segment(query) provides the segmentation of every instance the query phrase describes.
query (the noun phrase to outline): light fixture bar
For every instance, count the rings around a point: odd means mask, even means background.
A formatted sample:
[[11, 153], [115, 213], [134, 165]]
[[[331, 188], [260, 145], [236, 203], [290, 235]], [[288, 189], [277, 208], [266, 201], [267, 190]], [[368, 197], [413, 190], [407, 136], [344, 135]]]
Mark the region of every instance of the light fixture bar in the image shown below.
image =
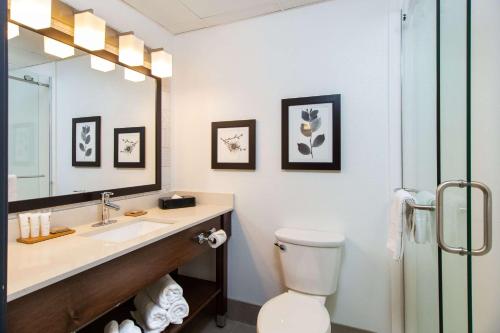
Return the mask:
[[90, 55], [91, 63], [91, 68], [100, 71], [104, 72], [108, 72], [114, 70], [115, 68], [115, 63], [112, 62], [94, 55]]
[[151, 51], [151, 74], [157, 77], [162, 78], [172, 77], [172, 55], [166, 52], [162, 49], [156, 49]]
[[11, 0], [10, 11], [10, 19], [19, 23], [38, 30], [51, 27], [52, 11], [52, 0]]
[[44, 36], [44, 51], [48, 54], [50, 54], [60, 58], [66, 58], [74, 55], [75, 51], [73, 47], [48, 37]]
[[130, 32], [119, 35], [119, 61], [129, 66], [143, 66], [144, 62], [144, 41], [136, 37], [133, 32]]
[[105, 49], [105, 41], [106, 21], [93, 14], [93, 10], [87, 10], [85, 11], [76, 13], [74, 16], [74, 43], [88, 50], [94, 51]]
[[136, 71], [126, 68], [124, 68], [124, 78], [127, 80], [134, 82], [140, 82], [145, 80], [145, 75]]

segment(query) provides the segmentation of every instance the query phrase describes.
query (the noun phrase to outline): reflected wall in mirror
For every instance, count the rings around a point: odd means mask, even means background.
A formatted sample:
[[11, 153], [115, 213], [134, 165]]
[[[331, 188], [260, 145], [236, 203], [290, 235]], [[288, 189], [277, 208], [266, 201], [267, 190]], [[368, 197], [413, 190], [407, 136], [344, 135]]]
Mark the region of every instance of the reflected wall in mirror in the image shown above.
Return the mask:
[[[44, 35], [20, 27], [20, 34], [9, 41], [9, 202], [14, 202], [135, 187], [159, 186], [158, 156], [157, 145], [160, 125], [158, 93], [160, 83], [157, 79], [145, 75], [143, 80], [130, 81], [125, 78], [123, 67], [76, 49], [73, 55], [62, 59], [44, 52]], [[146, 144], [141, 152], [144, 158], [142, 167], [116, 167], [114, 159], [114, 129], [143, 127]], [[86, 200], [96, 199], [88, 195]], [[32, 208], [43, 207], [39, 204]]]

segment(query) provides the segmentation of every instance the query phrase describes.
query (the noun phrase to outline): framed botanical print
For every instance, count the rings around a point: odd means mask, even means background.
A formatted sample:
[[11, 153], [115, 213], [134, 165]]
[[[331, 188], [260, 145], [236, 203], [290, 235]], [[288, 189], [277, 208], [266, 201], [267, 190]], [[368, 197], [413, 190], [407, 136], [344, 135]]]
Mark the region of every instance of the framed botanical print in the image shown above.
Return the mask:
[[320, 96], [286, 99], [282, 99], [282, 169], [303, 170], [341, 170], [341, 96], [337, 94]]
[[212, 169], [242, 169], [255, 170], [256, 128], [256, 120], [241, 120], [237, 121], [213, 122], [212, 125]]
[[101, 116], [92, 117], [72, 118], [72, 166], [81, 167], [101, 167]]
[[127, 128], [114, 128], [114, 167], [119, 168], [145, 168], [145, 127], [131, 127]]

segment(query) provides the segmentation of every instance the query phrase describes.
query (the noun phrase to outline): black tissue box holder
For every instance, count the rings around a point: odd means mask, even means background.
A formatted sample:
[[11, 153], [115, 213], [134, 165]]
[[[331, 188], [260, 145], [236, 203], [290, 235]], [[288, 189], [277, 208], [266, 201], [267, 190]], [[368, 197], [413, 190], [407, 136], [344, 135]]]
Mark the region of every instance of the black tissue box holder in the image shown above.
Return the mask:
[[197, 204], [196, 203], [195, 197], [191, 196], [182, 196], [182, 198], [174, 199], [170, 197], [166, 197], [162, 198], [159, 199], [159, 208], [162, 209], [173, 209], [180, 208], [193, 207]]

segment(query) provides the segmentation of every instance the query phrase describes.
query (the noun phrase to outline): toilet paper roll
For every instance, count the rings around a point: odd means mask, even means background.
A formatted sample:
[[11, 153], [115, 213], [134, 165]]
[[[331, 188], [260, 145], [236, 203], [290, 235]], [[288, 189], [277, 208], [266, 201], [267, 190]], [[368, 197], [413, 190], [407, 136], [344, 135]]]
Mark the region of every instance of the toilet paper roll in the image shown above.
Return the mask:
[[208, 242], [211, 248], [217, 248], [226, 242], [227, 238], [227, 235], [225, 231], [223, 230], [218, 230], [210, 235], [208, 238], [209, 242]]

